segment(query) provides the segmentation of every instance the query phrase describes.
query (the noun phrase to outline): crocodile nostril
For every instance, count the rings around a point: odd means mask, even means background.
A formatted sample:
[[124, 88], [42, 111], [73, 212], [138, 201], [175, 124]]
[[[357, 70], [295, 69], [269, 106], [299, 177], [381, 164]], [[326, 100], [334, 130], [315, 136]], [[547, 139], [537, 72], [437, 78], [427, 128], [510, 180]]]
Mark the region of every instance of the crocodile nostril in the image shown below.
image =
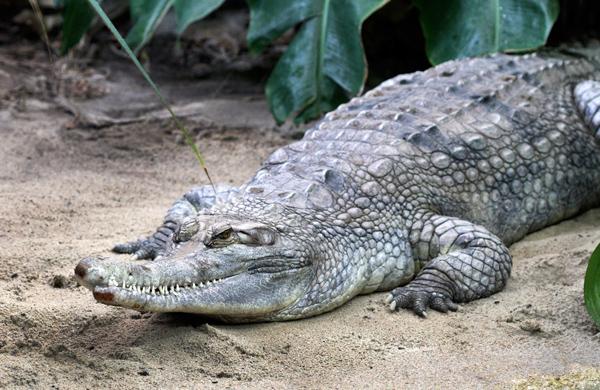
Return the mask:
[[87, 273], [88, 266], [83, 264], [80, 262], [76, 267], [74, 273], [75, 271], [75, 275], [82, 279], [84, 279]]

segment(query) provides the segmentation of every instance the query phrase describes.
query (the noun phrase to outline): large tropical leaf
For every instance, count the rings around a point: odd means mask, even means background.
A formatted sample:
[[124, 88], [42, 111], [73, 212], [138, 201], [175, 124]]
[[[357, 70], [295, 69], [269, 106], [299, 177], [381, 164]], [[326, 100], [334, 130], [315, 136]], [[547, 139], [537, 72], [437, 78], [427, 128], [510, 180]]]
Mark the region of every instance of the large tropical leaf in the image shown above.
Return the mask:
[[267, 82], [266, 93], [270, 108], [276, 120], [280, 123], [293, 114], [296, 121], [305, 121], [316, 117], [327, 111], [360, 92], [366, 77], [366, 62], [361, 42], [360, 32], [363, 21], [389, 0], [300, 0], [290, 1], [268, 0], [249, 0], [251, 19], [248, 35], [249, 47], [255, 51], [260, 50], [273, 40], [292, 27], [300, 25], [299, 29], [286, 51], [276, 65]]
[[148, 41], [160, 22], [164, 17], [172, 5], [174, 0], [130, 0], [130, 11], [134, 24], [126, 37], [126, 41], [136, 54]]
[[247, 37], [250, 50], [256, 53], [262, 50], [275, 39], [300, 22], [319, 15], [320, 8], [318, 2], [312, 1], [294, 1], [288, 2], [284, 1], [254, 0], [249, 0], [250, 14], [250, 22]]
[[598, 246], [590, 258], [584, 280], [584, 300], [588, 311], [590, 315], [600, 328], [600, 244]]
[[64, 7], [62, 12], [63, 16], [61, 50], [60, 48], [61, 54], [65, 54], [75, 45], [79, 42], [81, 38], [89, 28], [95, 14], [87, 1], [77, 0], [62, 0], [60, 4]]
[[225, 0], [175, 0], [174, 5], [177, 23], [177, 33], [180, 34], [192, 23], [202, 19], [219, 7]]
[[420, 18], [426, 41], [428, 59], [435, 65], [451, 59], [485, 54], [502, 51], [523, 51], [537, 48], [544, 44], [558, 15], [559, 7], [559, 0], [413, 0], [420, 12]]
[[172, 6], [175, 8], [175, 12], [177, 24], [177, 33], [180, 34], [192, 23], [204, 18], [222, 4], [225, 0], [130, 0], [130, 13], [134, 24], [127, 36], [126, 41], [133, 48], [136, 53], [149, 41], [157, 27]]

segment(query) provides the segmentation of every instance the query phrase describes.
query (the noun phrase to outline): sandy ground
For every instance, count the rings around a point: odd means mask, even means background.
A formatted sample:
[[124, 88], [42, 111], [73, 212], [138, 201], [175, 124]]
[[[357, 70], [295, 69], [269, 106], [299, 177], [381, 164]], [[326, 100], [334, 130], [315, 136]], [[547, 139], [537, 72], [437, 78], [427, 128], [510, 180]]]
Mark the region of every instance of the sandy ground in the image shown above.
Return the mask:
[[[0, 48], [0, 388], [280, 388], [284, 387], [329, 388], [469, 388], [527, 386], [600, 386], [600, 334], [586, 314], [582, 297], [583, 274], [591, 252], [600, 239], [600, 208], [534, 234], [511, 248], [514, 258], [513, 276], [504, 292], [461, 307], [459, 312], [446, 315], [432, 312], [426, 321], [408, 312], [390, 313], [383, 304], [384, 293], [360, 297], [330, 313], [301, 321], [233, 326], [206, 322], [194, 316], [144, 314], [94, 303], [91, 293], [71, 280], [74, 266], [83, 256], [103, 254], [114, 244], [152, 231], [174, 198], [204, 180], [190, 151], [179, 143], [171, 124], [163, 118], [147, 89], [138, 78], [124, 79], [130, 68], [91, 71], [64, 82], [67, 99], [57, 102], [50, 71], [38, 65], [44, 62], [43, 52], [24, 54]], [[258, 86], [242, 80], [209, 80], [162, 83], [171, 96], [178, 96], [177, 109], [186, 115], [186, 121], [196, 132], [214, 180], [242, 184], [273, 149], [290, 141], [288, 132], [274, 126]], [[95, 121], [103, 127], [91, 128], [83, 125]], [[106, 125], [122, 118], [123, 124]]]

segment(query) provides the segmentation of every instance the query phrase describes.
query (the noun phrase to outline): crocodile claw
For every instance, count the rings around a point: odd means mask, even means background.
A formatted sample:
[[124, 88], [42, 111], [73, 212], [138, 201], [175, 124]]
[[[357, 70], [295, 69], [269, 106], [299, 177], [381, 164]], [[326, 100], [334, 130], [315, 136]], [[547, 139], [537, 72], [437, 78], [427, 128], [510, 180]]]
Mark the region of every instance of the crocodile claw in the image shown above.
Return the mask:
[[153, 259], [159, 255], [163, 250], [161, 250], [161, 245], [151, 238], [147, 238], [129, 242], [116, 245], [112, 248], [113, 252], [125, 254], [132, 254], [131, 258], [132, 260], [147, 259]]
[[181, 223], [170, 221], [165, 222], [155, 233], [147, 237], [125, 243], [115, 245], [112, 250], [117, 253], [132, 254], [132, 260], [145, 259], [155, 260], [170, 252], [174, 248], [176, 243], [188, 241], [197, 233], [202, 225], [198, 223], [195, 216], [184, 218]]
[[132, 259], [149, 259], [153, 260], [169, 252], [175, 245], [174, 240], [176, 237], [176, 233], [179, 229], [179, 224], [170, 221], [167, 221], [152, 235], [136, 240], [116, 245], [112, 248], [113, 252], [125, 254], [132, 254]]
[[432, 291], [428, 288], [423, 286], [411, 286], [407, 286], [394, 289], [386, 298], [386, 302], [392, 311], [396, 311], [402, 308], [407, 309], [411, 309], [418, 315], [423, 318], [427, 317], [427, 309], [430, 308], [445, 313], [458, 310], [458, 306], [446, 293], [437, 291]]

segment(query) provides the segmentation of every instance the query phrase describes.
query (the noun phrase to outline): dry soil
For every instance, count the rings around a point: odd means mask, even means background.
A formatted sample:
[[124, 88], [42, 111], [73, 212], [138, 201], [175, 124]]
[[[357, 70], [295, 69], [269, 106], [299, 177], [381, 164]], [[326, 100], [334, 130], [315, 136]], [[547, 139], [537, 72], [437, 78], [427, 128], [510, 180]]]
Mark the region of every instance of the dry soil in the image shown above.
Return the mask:
[[[89, 291], [72, 281], [73, 267], [87, 255], [108, 255], [111, 245], [153, 231], [171, 202], [192, 186], [206, 182], [188, 148], [177, 141], [177, 134], [143, 83], [124, 62], [100, 67], [47, 66], [43, 50], [10, 46], [0, 49], [0, 387], [13, 388], [285, 388], [465, 388], [530, 386], [600, 386], [600, 334], [586, 313], [582, 296], [583, 275], [591, 252], [600, 239], [600, 208], [531, 235], [511, 248], [514, 258], [513, 275], [506, 289], [490, 298], [463, 305], [456, 314], [432, 313], [424, 320], [409, 312], [390, 313], [383, 303], [384, 294], [363, 295], [331, 313], [300, 321], [232, 326], [207, 322], [194, 316], [145, 314], [97, 304]], [[201, 80], [159, 80], [196, 135], [215, 181], [243, 184], [272, 150], [288, 142], [293, 131], [278, 128], [271, 120], [259, 85], [240, 79], [218, 78]]]

